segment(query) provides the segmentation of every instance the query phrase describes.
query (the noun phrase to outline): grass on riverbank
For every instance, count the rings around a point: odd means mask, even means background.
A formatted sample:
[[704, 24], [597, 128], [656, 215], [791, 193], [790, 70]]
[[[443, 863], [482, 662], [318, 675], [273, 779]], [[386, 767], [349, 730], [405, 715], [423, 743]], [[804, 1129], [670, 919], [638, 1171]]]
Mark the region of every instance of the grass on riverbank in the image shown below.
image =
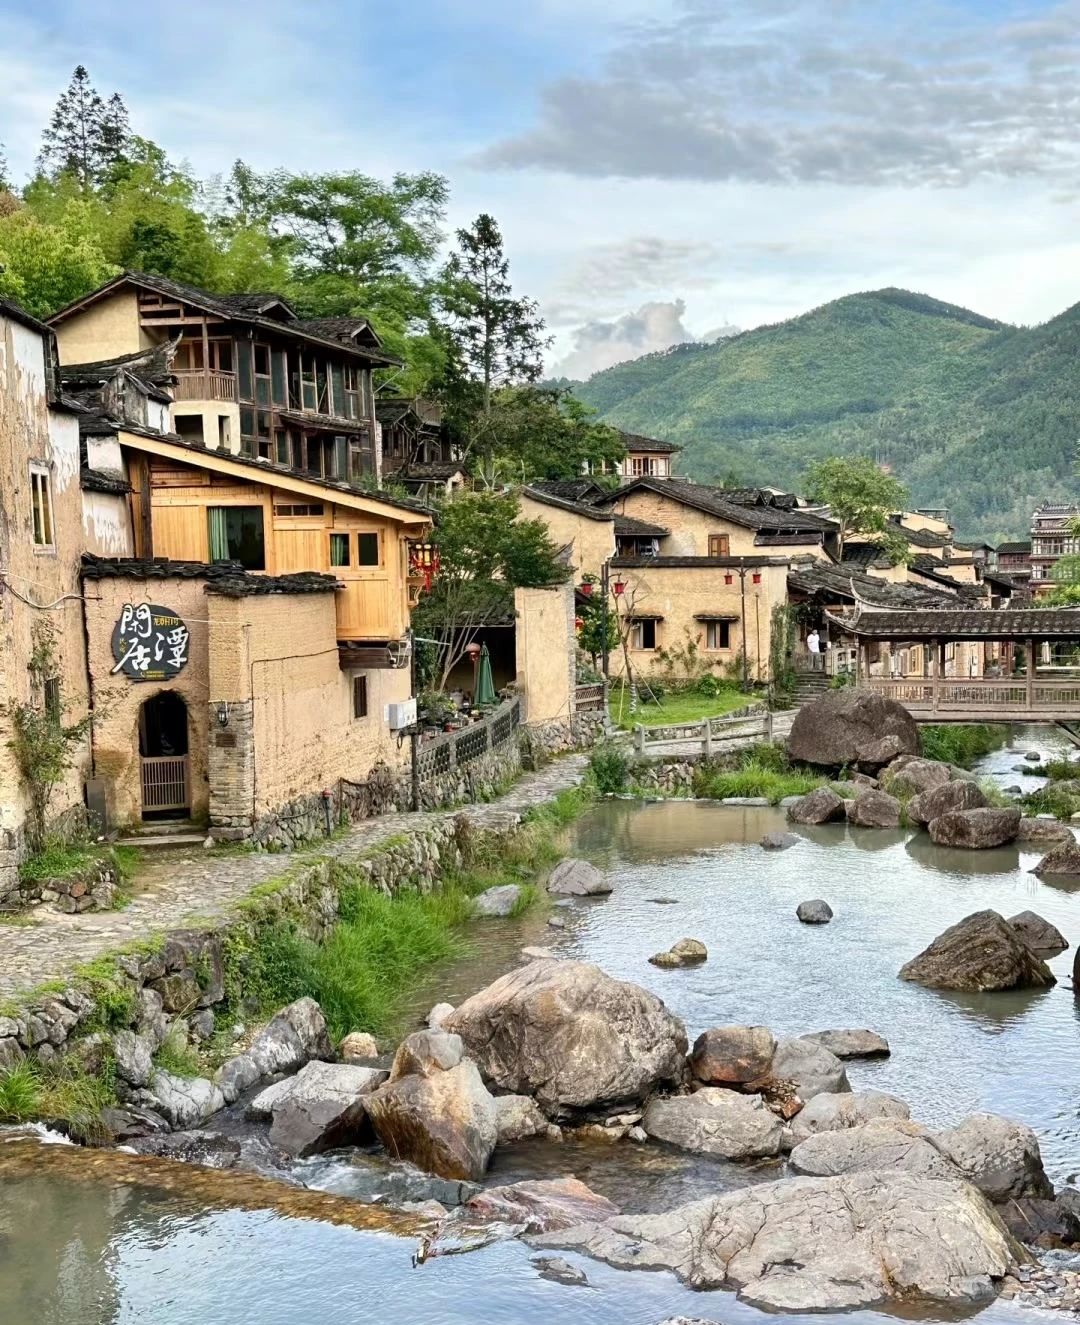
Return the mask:
[[113, 1063], [107, 1060], [97, 1076], [84, 1071], [74, 1057], [67, 1056], [47, 1066], [25, 1060], [0, 1076], [0, 1123], [20, 1123], [34, 1120], [63, 1121], [76, 1138], [93, 1141], [100, 1131], [99, 1115], [102, 1109], [116, 1103]]
[[980, 758], [1005, 744], [1009, 738], [1009, 730], [1007, 726], [993, 724], [949, 724], [945, 725], [927, 725], [920, 728], [920, 741], [922, 754], [926, 758], [969, 768]]
[[639, 708], [631, 715], [629, 691], [621, 687], [613, 688], [609, 697], [609, 712], [613, 723], [625, 730], [632, 730], [635, 725], [652, 726], [675, 725], [725, 715], [748, 705], [761, 697], [753, 692], [746, 692], [735, 686], [721, 688], [715, 695], [706, 695], [693, 690], [665, 692], [658, 704], [644, 701], [647, 697], [643, 691], [639, 697]]
[[780, 745], [760, 744], [735, 753], [725, 767], [704, 763], [696, 770], [693, 782], [693, 791], [696, 796], [718, 799], [734, 797], [764, 797], [773, 805], [790, 796], [801, 796], [823, 785], [838, 786], [820, 774], [791, 764]]

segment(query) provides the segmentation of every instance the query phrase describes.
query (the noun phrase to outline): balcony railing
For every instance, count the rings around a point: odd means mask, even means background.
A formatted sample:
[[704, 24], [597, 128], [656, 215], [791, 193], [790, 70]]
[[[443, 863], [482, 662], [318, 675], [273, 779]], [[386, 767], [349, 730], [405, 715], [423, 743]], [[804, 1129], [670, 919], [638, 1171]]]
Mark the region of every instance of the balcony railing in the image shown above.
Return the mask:
[[211, 370], [207, 371], [177, 371], [177, 383], [173, 390], [174, 400], [179, 401], [211, 400], [218, 401], [237, 401], [237, 382], [235, 373]]

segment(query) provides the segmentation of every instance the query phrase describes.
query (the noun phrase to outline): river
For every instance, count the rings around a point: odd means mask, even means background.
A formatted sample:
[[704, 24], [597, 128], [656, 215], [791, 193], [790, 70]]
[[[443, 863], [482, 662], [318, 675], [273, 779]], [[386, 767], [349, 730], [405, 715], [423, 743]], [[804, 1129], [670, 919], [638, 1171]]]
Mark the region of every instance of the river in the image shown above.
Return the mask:
[[[800, 831], [800, 844], [784, 852], [765, 852], [756, 844], [764, 832], [783, 825], [782, 812], [677, 801], [648, 804], [608, 800], [569, 831], [567, 846], [610, 870], [616, 886], [610, 898], [565, 907], [566, 929], [549, 929], [543, 915], [483, 923], [471, 953], [415, 991], [416, 1015], [444, 996], [454, 1002], [514, 964], [521, 945], [540, 942], [654, 990], [685, 1020], [690, 1034], [723, 1022], [762, 1023], [783, 1035], [833, 1027], [868, 1027], [888, 1037], [893, 1053], [883, 1061], [848, 1064], [852, 1087], [888, 1090], [907, 1099], [917, 1120], [938, 1127], [980, 1109], [1026, 1120], [1039, 1135], [1047, 1170], [1056, 1183], [1074, 1180], [1080, 1164], [1080, 1011], [1069, 984], [1072, 950], [1051, 961], [1059, 985], [1036, 993], [961, 996], [898, 981], [897, 969], [948, 925], [976, 909], [1037, 910], [1074, 941], [1080, 937], [1080, 887], [1044, 884], [1029, 873], [1039, 854], [1010, 848], [978, 854], [937, 849], [921, 834], [830, 827]], [[587, 1325], [648, 1325], [676, 1313], [740, 1323], [765, 1319], [727, 1294], [693, 1295], [668, 1275], [620, 1272], [583, 1260], [591, 1288], [568, 1287], [539, 1278], [526, 1247], [510, 1242], [412, 1267], [415, 1239], [398, 1227], [369, 1227], [376, 1212], [347, 1198], [371, 1185], [372, 1160], [358, 1153], [319, 1157], [295, 1170], [313, 1193], [234, 1173], [198, 1174], [179, 1165], [77, 1150], [8, 1134], [0, 1148], [0, 1322], [4, 1325], [167, 1325], [381, 1322], [545, 1322], [573, 1318]], [[707, 1192], [778, 1175], [778, 1162], [738, 1165], [686, 1156], [659, 1146], [529, 1142], [496, 1151], [490, 1182], [572, 1172], [629, 1210], [664, 1209]], [[1003, 785], [1039, 785], [1014, 771], [1026, 750], [1061, 751], [1047, 729], [1016, 729], [1011, 745], [986, 757], [978, 771]], [[684, 935], [704, 940], [709, 962], [687, 970], [657, 970], [646, 958]], [[827, 927], [802, 926], [794, 917], [798, 901], [827, 898], [836, 916]], [[979, 1322], [1031, 1320], [1030, 1313], [1003, 1302], [980, 1313]]]

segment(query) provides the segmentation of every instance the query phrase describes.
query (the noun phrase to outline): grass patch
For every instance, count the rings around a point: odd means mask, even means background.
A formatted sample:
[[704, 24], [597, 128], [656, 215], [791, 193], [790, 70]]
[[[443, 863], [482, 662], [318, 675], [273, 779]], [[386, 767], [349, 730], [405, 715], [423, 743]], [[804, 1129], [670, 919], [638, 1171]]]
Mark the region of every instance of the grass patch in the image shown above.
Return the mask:
[[774, 805], [786, 797], [804, 795], [822, 785], [831, 785], [842, 795], [854, 794], [843, 784], [834, 784], [822, 775], [803, 768], [792, 766], [782, 746], [775, 744], [763, 743], [737, 752], [725, 758], [724, 764], [700, 764], [695, 772], [693, 782], [693, 793], [698, 796], [716, 799], [735, 797], [763, 797]]
[[99, 1115], [102, 1109], [116, 1103], [115, 1084], [112, 1061], [106, 1062], [99, 1076], [83, 1071], [74, 1058], [69, 1055], [48, 1066], [24, 1061], [0, 1075], [0, 1122], [19, 1123], [40, 1119], [65, 1122], [75, 1137], [86, 1140], [95, 1139], [100, 1130]]
[[84, 845], [75, 845], [56, 842], [47, 844], [38, 852], [26, 859], [19, 867], [20, 879], [29, 882], [37, 882], [51, 878], [69, 878], [90, 868], [107, 855], [108, 851]]
[[1074, 761], [1064, 757], [1049, 760], [1039, 765], [1032, 765], [1032, 771], [1036, 774], [1041, 774], [1052, 780], [1070, 780], [1080, 778], [1080, 761]]
[[188, 1044], [181, 1034], [169, 1034], [153, 1055], [153, 1062], [156, 1067], [177, 1077], [188, 1078], [199, 1076], [202, 1070], [200, 1059], [196, 1050]]
[[1022, 804], [1025, 815], [1051, 814], [1063, 822], [1071, 819], [1072, 815], [1080, 812], [1080, 798], [1051, 783], [1023, 797]]
[[627, 731], [639, 724], [645, 726], [672, 725], [726, 715], [755, 701], [759, 696], [733, 686], [721, 688], [715, 695], [706, 695], [692, 690], [666, 692], [658, 704], [645, 701], [644, 691], [639, 697], [639, 708], [632, 716], [629, 711], [630, 699], [629, 691], [622, 687], [613, 688], [609, 698], [609, 711], [612, 721]]
[[978, 759], [1005, 744], [1010, 736], [1008, 726], [992, 724], [949, 724], [923, 726], [920, 730], [920, 743], [923, 757], [968, 768]]

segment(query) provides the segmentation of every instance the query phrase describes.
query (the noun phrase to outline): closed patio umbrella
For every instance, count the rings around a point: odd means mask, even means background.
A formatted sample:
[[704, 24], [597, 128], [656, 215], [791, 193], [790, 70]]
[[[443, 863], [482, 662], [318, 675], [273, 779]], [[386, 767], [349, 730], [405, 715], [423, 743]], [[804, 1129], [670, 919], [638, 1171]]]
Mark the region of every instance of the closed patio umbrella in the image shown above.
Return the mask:
[[477, 706], [489, 706], [495, 704], [497, 699], [493, 680], [491, 662], [488, 647], [484, 643], [480, 655], [474, 701]]

